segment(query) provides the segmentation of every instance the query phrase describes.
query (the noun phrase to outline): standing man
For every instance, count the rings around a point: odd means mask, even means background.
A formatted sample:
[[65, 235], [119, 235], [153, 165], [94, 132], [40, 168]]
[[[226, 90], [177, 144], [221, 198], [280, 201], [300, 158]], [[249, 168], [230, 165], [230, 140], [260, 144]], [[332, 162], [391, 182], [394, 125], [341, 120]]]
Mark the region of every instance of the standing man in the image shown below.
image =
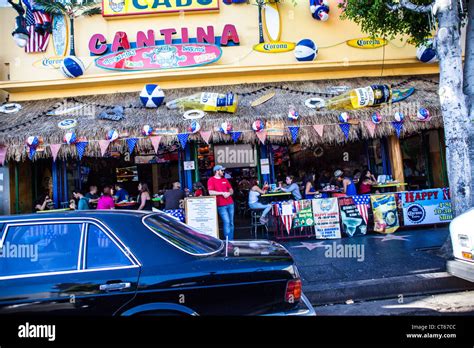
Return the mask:
[[229, 181], [225, 177], [225, 168], [219, 164], [213, 167], [214, 176], [209, 179], [207, 183], [209, 194], [217, 197], [217, 208], [219, 215], [223, 222], [223, 227], [224, 237], [228, 237], [229, 241], [234, 239], [234, 203], [232, 197], [234, 192]]

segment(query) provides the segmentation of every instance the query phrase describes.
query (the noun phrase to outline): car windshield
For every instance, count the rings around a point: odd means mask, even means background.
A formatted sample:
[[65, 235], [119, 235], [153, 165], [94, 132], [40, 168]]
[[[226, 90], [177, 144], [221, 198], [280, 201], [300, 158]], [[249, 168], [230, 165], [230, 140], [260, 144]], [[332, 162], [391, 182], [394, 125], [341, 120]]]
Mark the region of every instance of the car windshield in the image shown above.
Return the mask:
[[206, 255], [218, 252], [223, 246], [223, 242], [220, 240], [210, 236], [201, 233], [182, 223], [171, 217], [164, 214], [155, 214], [147, 216], [143, 221], [145, 225], [162, 238], [176, 247], [192, 255]]

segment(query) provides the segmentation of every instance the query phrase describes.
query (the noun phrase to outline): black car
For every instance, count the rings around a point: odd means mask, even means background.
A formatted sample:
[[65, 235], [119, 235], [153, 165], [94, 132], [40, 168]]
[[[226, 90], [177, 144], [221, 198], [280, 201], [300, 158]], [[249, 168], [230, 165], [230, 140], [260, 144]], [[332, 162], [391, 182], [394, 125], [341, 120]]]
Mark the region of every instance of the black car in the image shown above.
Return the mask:
[[23, 313], [41, 313], [65, 315], [249, 315], [314, 315], [314, 311], [302, 291], [302, 284], [292, 258], [284, 247], [271, 241], [237, 241], [226, 244], [220, 240], [197, 232], [188, 226], [162, 213], [123, 211], [83, 211], [1, 217], [0, 222], [0, 314]]

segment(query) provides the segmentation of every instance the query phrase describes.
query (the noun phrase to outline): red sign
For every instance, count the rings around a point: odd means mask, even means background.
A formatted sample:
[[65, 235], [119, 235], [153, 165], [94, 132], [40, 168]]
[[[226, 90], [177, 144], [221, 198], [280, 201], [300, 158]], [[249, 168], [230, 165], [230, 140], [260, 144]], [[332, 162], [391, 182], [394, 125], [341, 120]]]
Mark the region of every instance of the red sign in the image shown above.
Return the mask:
[[95, 60], [95, 64], [99, 67], [104, 69], [126, 71], [134, 71], [172, 69], [176, 68], [201, 66], [215, 62], [220, 59], [222, 52], [221, 48], [215, 45], [207, 44], [176, 44], [174, 45], [164, 45], [124, 50], [103, 56]]

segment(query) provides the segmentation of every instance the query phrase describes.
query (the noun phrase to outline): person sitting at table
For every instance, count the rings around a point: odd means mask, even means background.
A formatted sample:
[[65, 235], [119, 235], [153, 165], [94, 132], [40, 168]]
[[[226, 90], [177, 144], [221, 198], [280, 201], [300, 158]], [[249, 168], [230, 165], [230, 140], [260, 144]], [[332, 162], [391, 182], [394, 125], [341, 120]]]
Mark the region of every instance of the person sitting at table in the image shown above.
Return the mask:
[[39, 211], [50, 210], [53, 208], [53, 202], [50, 198], [48, 193], [45, 193], [45, 194], [39, 197], [35, 203], [35, 211]]
[[181, 202], [186, 196], [185, 192], [181, 189], [181, 184], [178, 182], [174, 182], [171, 190], [166, 190], [163, 196], [163, 200], [165, 204], [164, 210], [173, 210], [180, 209]]
[[282, 187], [281, 185], [278, 189], [284, 192], [288, 192], [292, 194], [294, 199], [297, 200], [301, 200], [302, 198], [298, 184], [294, 182], [294, 176], [290, 176], [292, 175], [286, 177], [286, 181], [287, 187]]
[[342, 183], [342, 193], [343, 193], [348, 196], [353, 196], [357, 195], [357, 192], [356, 187], [353, 181], [348, 177], [344, 177], [344, 172], [341, 170], [337, 170], [334, 172], [334, 176], [338, 182]]
[[137, 200], [138, 204], [139, 204], [138, 209], [139, 210], [145, 210], [152, 211], [153, 208], [152, 205], [150, 192], [146, 183], [139, 183], [138, 187], [139, 193]]
[[194, 197], [198, 197], [205, 196], [207, 195], [204, 185], [200, 182], [195, 182], [193, 185]]
[[266, 193], [266, 190], [261, 189], [259, 186], [259, 182], [256, 178], [251, 181], [251, 187], [249, 191], [249, 195], [248, 200], [249, 208], [253, 210], [263, 210], [263, 211], [259, 220], [261, 224], [267, 224], [268, 220], [267, 216], [273, 206], [270, 204], [264, 204], [259, 201], [259, 196]]
[[318, 192], [317, 191], [317, 185], [315, 182], [316, 178], [316, 174], [307, 174], [304, 180], [305, 184], [304, 186], [305, 188], [305, 199], [313, 199]]
[[129, 199], [129, 193], [123, 188], [123, 184], [121, 183], [116, 183], [115, 186], [116, 191], [113, 197], [114, 197], [115, 202], [119, 203], [124, 201], [128, 201]]
[[88, 200], [88, 202], [89, 206], [97, 204], [99, 197], [97, 193], [98, 190], [96, 185], [92, 185], [89, 187], [89, 191], [85, 196]]
[[362, 174], [361, 170], [357, 169], [355, 169], [353, 173], [353, 174], [352, 178], [354, 183], [357, 184], [359, 183], [361, 177], [362, 177], [361, 173]]
[[370, 194], [372, 189], [372, 186], [377, 184], [377, 182], [373, 174], [367, 169], [368, 170], [364, 170], [360, 179], [358, 191], [359, 194]]
[[78, 210], [89, 210], [89, 203], [88, 205], [89, 200], [84, 196], [80, 190], [74, 190], [72, 193], [74, 198], [78, 201], [76, 208]]
[[109, 186], [105, 186], [103, 190], [103, 194], [101, 196], [98, 200], [97, 205], [97, 210], [108, 210], [115, 209], [115, 204], [114, 200], [112, 196], [112, 188]]

